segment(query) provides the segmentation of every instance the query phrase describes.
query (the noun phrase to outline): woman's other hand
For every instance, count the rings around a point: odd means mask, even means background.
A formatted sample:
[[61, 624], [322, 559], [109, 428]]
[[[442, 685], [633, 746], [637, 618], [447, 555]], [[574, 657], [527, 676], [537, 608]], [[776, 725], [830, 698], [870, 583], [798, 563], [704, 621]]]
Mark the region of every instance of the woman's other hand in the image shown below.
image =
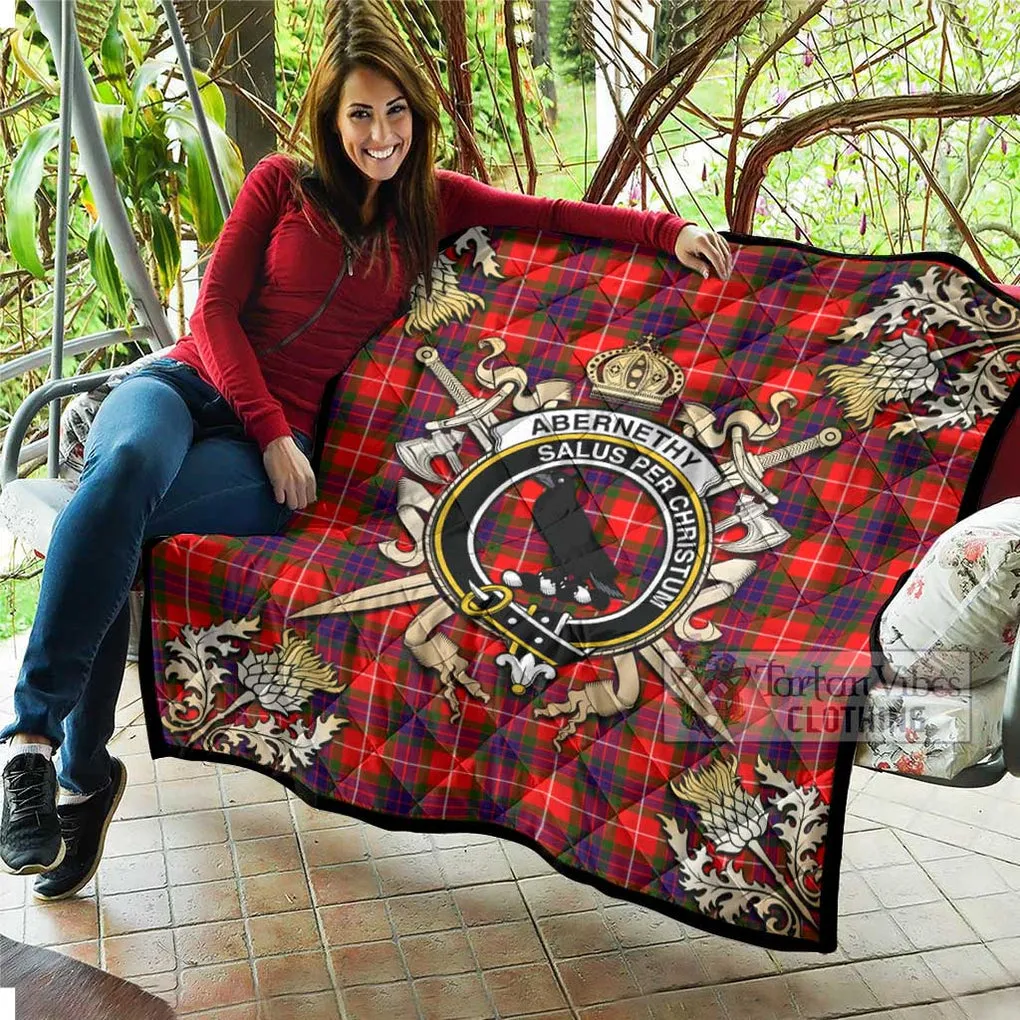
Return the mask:
[[718, 234], [689, 223], [682, 230], [676, 242], [675, 254], [682, 264], [700, 273], [704, 277], [708, 277], [710, 267], [720, 279], [728, 279], [733, 269], [733, 258], [728, 242]]
[[316, 500], [316, 478], [308, 459], [291, 436], [282, 436], [268, 444], [263, 453], [264, 465], [278, 503], [285, 503], [293, 510], [302, 509]]

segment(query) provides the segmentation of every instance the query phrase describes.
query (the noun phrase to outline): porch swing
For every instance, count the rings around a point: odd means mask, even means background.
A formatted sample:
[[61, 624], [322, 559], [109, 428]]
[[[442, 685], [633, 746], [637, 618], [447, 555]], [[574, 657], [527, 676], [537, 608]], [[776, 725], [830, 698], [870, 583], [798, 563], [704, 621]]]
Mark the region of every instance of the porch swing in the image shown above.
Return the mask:
[[[126, 342], [145, 340], [154, 353], [174, 343], [174, 335], [141, 260], [103, 140], [74, 21], [74, 5], [56, 0], [29, 0], [57, 59], [61, 88], [55, 260], [54, 315], [52, 343], [48, 350], [26, 355], [0, 367], [0, 383], [51, 362], [51, 379], [26, 397], [7, 428], [0, 463], [0, 521], [26, 546], [45, 556], [55, 519], [74, 493], [74, 481], [62, 476], [59, 460], [61, 400], [115, 382], [118, 370], [106, 370], [62, 379], [62, 358], [69, 354], [78, 355]], [[72, 134], [78, 145], [79, 158], [138, 319], [130, 334], [120, 328], [65, 341], [63, 316], [66, 284], [70, 150]], [[1016, 642], [1002, 688], [1001, 741], [990, 748], [981, 747], [969, 757], [973, 762], [946, 779], [908, 771], [895, 773], [926, 782], [959, 787], [991, 786], [1008, 772], [1020, 776], [1020, 642]], [[184, 37], [171, 0], [160, 0], [192, 106], [223, 216], [228, 215], [230, 204], [217, 161]], [[1020, 444], [1020, 420], [1005, 429], [981, 493], [971, 505], [976, 509], [1020, 493], [1015, 471], [1007, 461]], [[50, 424], [48, 438], [25, 444], [28, 426], [45, 406], [49, 406]], [[971, 691], [962, 691], [956, 709], [998, 713], [997, 698], [984, 696], [980, 706]], [[48, 478], [18, 479], [20, 466], [38, 457], [45, 448], [48, 453]], [[884, 711], [896, 688], [878, 682], [869, 696], [876, 711]], [[137, 604], [132, 612], [136, 639], [140, 616]], [[876, 620], [872, 643], [873, 653], [879, 657]], [[997, 717], [984, 729], [999, 733]]]

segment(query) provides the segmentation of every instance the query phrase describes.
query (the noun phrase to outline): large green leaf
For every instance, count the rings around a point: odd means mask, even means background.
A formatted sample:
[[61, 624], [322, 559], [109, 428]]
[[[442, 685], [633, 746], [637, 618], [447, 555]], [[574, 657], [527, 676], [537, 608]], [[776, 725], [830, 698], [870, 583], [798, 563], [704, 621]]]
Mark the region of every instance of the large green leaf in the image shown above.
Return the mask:
[[[194, 213], [190, 198], [186, 190], [186, 179], [183, 179], [183, 185], [178, 194], [178, 201], [182, 220], [190, 223], [194, 223]], [[183, 178], [185, 174], [179, 175]]]
[[127, 302], [122, 280], [106, 235], [101, 223], [97, 221], [91, 229], [87, 244], [87, 251], [95, 280], [101, 293], [107, 298], [119, 321], [124, 322], [127, 318]]
[[221, 129], [225, 129], [226, 121], [226, 106], [222, 92], [217, 84], [204, 72], [195, 67], [194, 73], [204, 111]]
[[144, 57], [144, 49], [137, 35], [129, 23], [125, 23], [120, 27], [129, 53], [135, 66], [142, 64]]
[[187, 192], [191, 202], [191, 221], [195, 228], [198, 240], [202, 244], [210, 244], [217, 238], [224, 222], [208, 164], [199, 141], [189, 138], [182, 138], [187, 160]]
[[45, 158], [59, 143], [59, 124], [55, 121], [40, 126], [28, 136], [12, 164], [5, 191], [6, 229], [10, 250], [18, 264], [41, 279], [45, 274], [38, 248], [38, 234], [37, 211], [35, 197], [43, 178]]
[[110, 16], [100, 50], [101, 61], [104, 72], [113, 80], [126, 80], [126, 63], [125, 40], [119, 28], [121, 5], [121, 0], [116, 0], [113, 11]]
[[[167, 115], [167, 134], [179, 140], [184, 151], [187, 169], [187, 190], [190, 200], [193, 224], [200, 243], [207, 244], [214, 242], [222, 227], [223, 219], [213, 184], [209, 164], [198, 131], [194, 113], [191, 109], [176, 109]], [[214, 152], [229, 195], [232, 200], [240, 189], [244, 174], [241, 156], [235, 144], [216, 123], [208, 123]]]
[[103, 137], [113, 170], [118, 176], [124, 172], [124, 115], [127, 107], [119, 104], [96, 103], [95, 105]]
[[132, 146], [133, 166], [133, 182], [135, 189], [139, 192], [143, 191], [154, 182], [161, 182], [170, 171], [173, 165], [168, 152], [166, 139], [150, 132], [142, 132]]
[[17, 65], [26, 77], [40, 85], [50, 94], [58, 94], [59, 86], [56, 80], [50, 74], [45, 50], [30, 43], [25, 37], [20, 29], [15, 29], [8, 38], [12, 54]]
[[135, 73], [132, 83], [132, 91], [136, 108], [143, 103], [145, 94], [149, 88], [154, 84], [160, 75], [171, 70], [173, 65], [167, 61], [152, 59], [144, 62]]
[[[214, 153], [221, 171], [227, 191], [231, 201], [238, 195], [245, 176], [243, 162], [239, 148], [217, 123], [208, 123]], [[186, 130], [198, 138], [198, 129], [193, 111], [189, 109], [179, 109], [172, 112], [168, 118], [186, 125]]]
[[181, 257], [180, 244], [173, 223], [163, 210], [147, 203], [147, 209], [152, 227], [152, 250], [156, 262], [160, 285], [164, 297], [169, 294], [175, 283], [179, 272]]
[[122, 96], [119, 90], [114, 87], [110, 82], [102, 80], [93, 83], [93, 87], [94, 97], [96, 101], [112, 105], [116, 105], [122, 101]]

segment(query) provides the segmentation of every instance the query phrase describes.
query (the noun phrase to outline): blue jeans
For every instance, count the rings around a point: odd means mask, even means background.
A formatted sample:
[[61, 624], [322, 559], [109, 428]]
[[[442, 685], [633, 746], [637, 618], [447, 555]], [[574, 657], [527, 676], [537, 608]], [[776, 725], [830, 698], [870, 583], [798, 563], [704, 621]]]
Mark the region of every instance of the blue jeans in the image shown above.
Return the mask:
[[[109, 782], [111, 764], [106, 745], [112, 734], [129, 639], [128, 597], [146, 538], [181, 533], [245, 535], [280, 533], [293, 513], [275, 500], [257, 444], [248, 439], [228, 402], [190, 367], [170, 359], [160, 359], [125, 379], [103, 402], [88, 435], [80, 486], [56, 520], [44, 569], [37, 612], [14, 694], [15, 721], [0, 732], [0, 742], [19, 732], [46, 735], [60, 750], [58, 782], [75, 793], [94, 793]], [[312, 451], [309, 438], [296, 432], [295, 439], [307, 455]]]

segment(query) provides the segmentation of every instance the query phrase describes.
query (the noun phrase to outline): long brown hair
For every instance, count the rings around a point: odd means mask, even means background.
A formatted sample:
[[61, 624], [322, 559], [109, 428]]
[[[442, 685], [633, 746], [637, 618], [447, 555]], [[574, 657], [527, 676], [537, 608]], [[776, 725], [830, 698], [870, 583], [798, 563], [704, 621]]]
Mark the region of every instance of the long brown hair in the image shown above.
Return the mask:
[[[333, 0], [326, 18], [326, 45], [312, 75], [303, 108], [314, 154], [314, 165], [298, 179], [302, 194], [333, 222], [348, 241], [358, 245], [367, 242], [374, 253], [381, 248], [388, 265], [389, 245], [384, 243], [382, 229], [389, 215], [394, 215], [407, 287], [430, 268], [438, 247], [438, 198], [434, 167], [440, 124], [436, 94], [417, 68], [382, 0]], [[362, 224], [361, 209], [367, 194], [367, 181], [345, 153], [337, 128], [340, 95], [347, 76], [357, 67], [371, 68], [394, 81], [407, 100], [412, 116], [412, 139], [410, 148], [394, 178], [379, 184], [375, 217], [371, 224]]]

